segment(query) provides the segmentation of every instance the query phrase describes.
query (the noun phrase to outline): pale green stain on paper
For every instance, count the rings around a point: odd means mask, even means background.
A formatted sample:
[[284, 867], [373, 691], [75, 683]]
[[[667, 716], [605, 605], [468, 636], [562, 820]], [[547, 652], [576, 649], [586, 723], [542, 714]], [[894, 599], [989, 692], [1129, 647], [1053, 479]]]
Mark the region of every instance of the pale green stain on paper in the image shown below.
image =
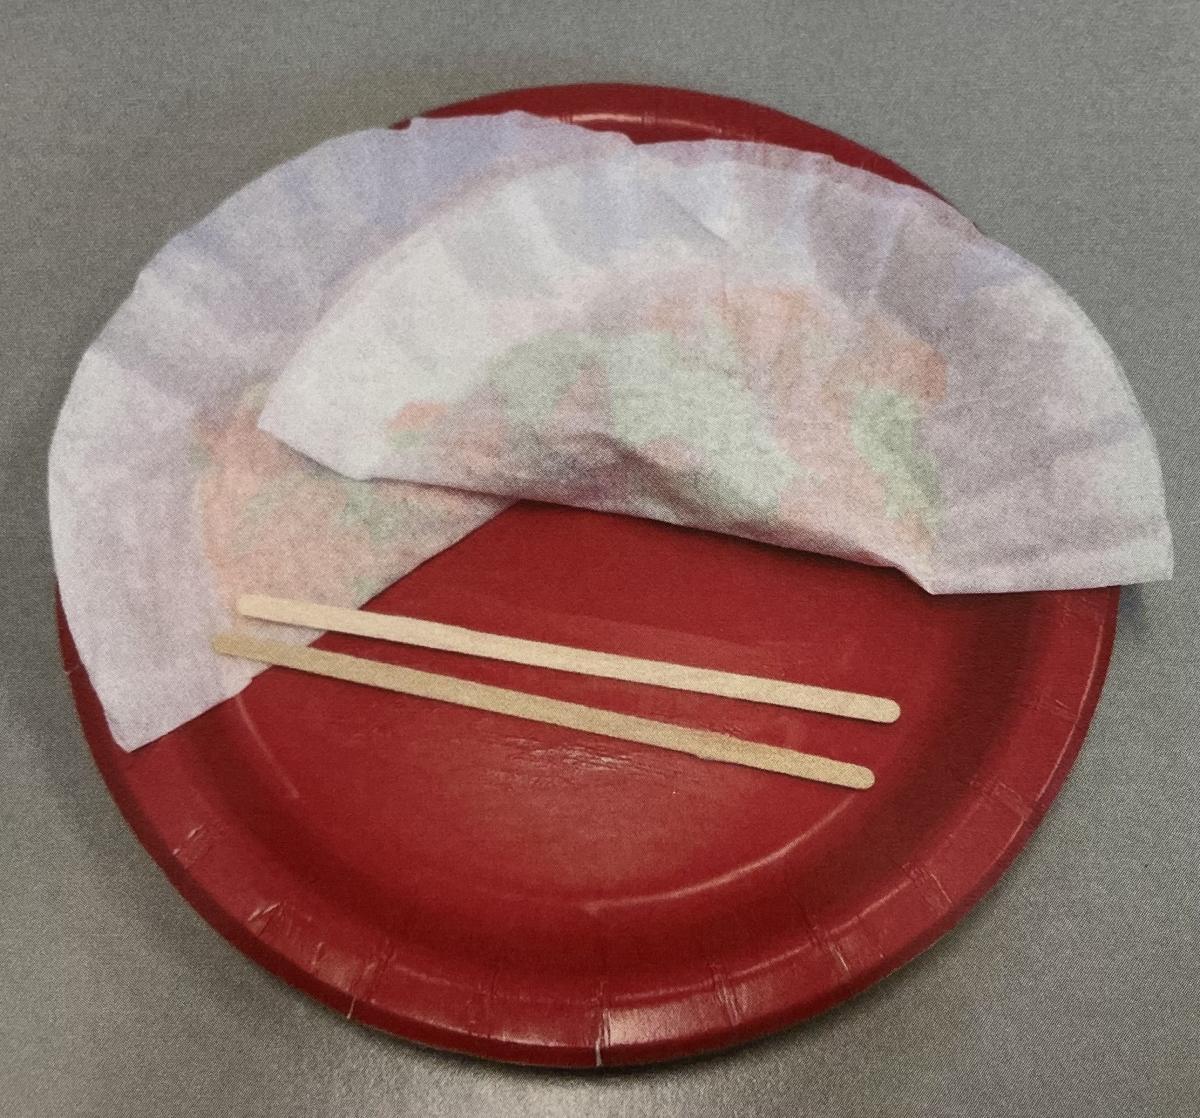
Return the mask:
[[601, 363], [605, 340], [588, 335], [561, 332], [542, 335], [515, 346], [496, 359], [489, 368], [489, 373], [503, 398], [506, 416], [514, 426], [538, 431], [546, 426], [570, 389], [588, 367]]
[[256, 547], [263, 527], [278, 509], [286, 509], [293, 496], [303, 484], [305, 475], [301, 470], [290, 470], [272, 478], [265, 480], [255, 494], [246, 501], [241, 510], [235, 531], [234, 546], [238, 556], [244, 556]]
[[213, 456], [206, 446], [198, 440], [194, 440], [188, 446], [186, 456], [188, 467], [197, 472], [207, 471], [213, 464]]
[[935, 530], [940, 519], [941, 499], [935, 458], [920, 443], [920, 413], [918, 405], [912, 397], [889, 388], [869, 387], [859, 391], [852, 413], [851, 434], [855, 448], [884, 484], [887, 515], [897, 520], [911, 513], [919, 517], [930, 531]]
[[405, 503], [382, 498], [376, 490], [376, 484], [368, 481], [343, 480], [341, 484], [345, 500], [337, 518], [342, 527], [365, 529], [373, 546], [380, 547], [397, 539], [406, 528], [411, 529], [412, 521]]
[[428, 440], [428, 431], [423, 428], [413, 428], [402, 430], [391, 430], [388, 434], [388, 441], [393, 450], [406, 451], [416, 449], [422, 446]]
[[777, 515], [782, 494], [803, 471], [776, 440], [757, 397], [738, 379], [739, 360], [732, 336], [714, 322], [700, 339], [685, 346], [669, 332], [643, 331], [621, 336], [604, 336], [561, 332], [545, 335], [513, 348], [494, 363], [490, 371], [503, 399], [507, 418], [522, 436], [534, 442], [572, 387], [590, 370], [603, 379], [608, 426], [617, 444], [635, 449], [669, 441], [693, 450], [701, 465], [674, 472], [703, 503], [726, 513], [729, 521], [757, 521]]

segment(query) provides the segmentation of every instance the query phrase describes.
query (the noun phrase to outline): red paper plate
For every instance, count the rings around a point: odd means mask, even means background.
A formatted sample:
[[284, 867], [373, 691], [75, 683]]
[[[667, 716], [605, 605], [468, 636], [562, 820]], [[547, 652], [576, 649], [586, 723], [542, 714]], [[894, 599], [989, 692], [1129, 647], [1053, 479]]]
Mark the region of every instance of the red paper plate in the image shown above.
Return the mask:
[[[248, 956], [345, 1015], [409, 1039], [494, 1058], [554, 1065], [617, 1064], [678, 1057], [743, 1041], [822, 1011], [896, 969], [950, 928], [997, 878], [1039, 821], [1073, 763], [1101, 689], [1115, 627], [1117, 590], [932, 598], [899, 574], [628, 518], [520, 504], [393, 586], [372, 607], [527, 637], [896, 696], [905, 713], [886, 727], [329, 635], [322, 646], [830, 755], [873, 767], [875, 789], [853, 792], [271, 669], [238, 696], [132, 755], [117, 748], [64, 625], [61, 638], [79, 712], [100, 771], [138, 838], [197, 910]], [[437, 111], [439, 115], [520, 108], [650, 140], [715, 137], [762, 140], [825, 152], [910, 185], [913, 176], [844, 138], [765, 108], [707, 95], [649, 87], [597, 85], [514, 91]]]

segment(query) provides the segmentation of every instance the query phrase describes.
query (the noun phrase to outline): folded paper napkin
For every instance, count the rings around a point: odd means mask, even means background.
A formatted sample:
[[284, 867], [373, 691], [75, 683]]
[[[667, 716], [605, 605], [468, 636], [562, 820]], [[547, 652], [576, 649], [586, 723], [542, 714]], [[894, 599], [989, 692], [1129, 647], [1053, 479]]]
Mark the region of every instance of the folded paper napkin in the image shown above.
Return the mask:
[[815, 155], [724, 141], [636, 146], [623, 138], [519, 114], [417, 122], [403, 132], [373, 130], [332, 141], [253, 182], [157, 255], [82, 361], [55, 434], [50, 467], [51, 524], [63, 609], [117, 741], [134, 749], [239, 691], [260, 668], [211, 654], [210, 636], [233, 625], [232, 599], [253, 590], [354, 606], [522, 496], [618, 511], [901, 568], [932, 592], [1065, 588], [1170, 577], [1171, 547], [1154, 444], [1116, 361], [1076, 305], [1036, 268], [990, 241], [937, 199]]

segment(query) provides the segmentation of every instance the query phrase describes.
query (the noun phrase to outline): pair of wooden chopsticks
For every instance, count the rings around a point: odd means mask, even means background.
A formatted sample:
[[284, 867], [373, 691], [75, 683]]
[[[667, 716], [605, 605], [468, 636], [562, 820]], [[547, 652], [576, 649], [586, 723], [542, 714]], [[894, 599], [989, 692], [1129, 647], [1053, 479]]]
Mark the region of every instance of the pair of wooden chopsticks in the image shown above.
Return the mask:
[[[664, 748], [711, 760], [728, 762], [856, 789], [869, 788], [874, 782], [873, 772], [862, 766], [732, 737], [346, 655], [227, 632], [214, 638], [213, 648], [220, 653], [468, 707]], [[416, 619], [248, 594], [238, 599], [238, 611], [246, 617], [375, 638], [540, 667], [754, 701], [884, 723], [895, 721], [901, 711], [892, 699], [519, 639]]]

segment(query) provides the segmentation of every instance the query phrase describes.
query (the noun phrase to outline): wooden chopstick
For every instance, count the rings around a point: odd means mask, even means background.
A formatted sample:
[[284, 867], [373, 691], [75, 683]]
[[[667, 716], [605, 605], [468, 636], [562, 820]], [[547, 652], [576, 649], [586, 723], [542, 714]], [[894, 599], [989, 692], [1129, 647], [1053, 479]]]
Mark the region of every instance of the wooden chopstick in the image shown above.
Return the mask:
[[431, 621], [260, 595], [242, 595], [238, 600], [238, 612], [251, 618], [349, 634], [564, 671], [769, 704], [882, 723], [895, 722], [901, 709], [894, 700], [865, 694], [563, 646], [487, 633]]
[[232, 633], [215, 636], [211, 646], [219, 653], [481, 710], [685, 753], [704, 759], [725, 762], [854, 789], [867, 789], [875, 783], [872, 771], [862, 766], [746, 740], [719, 733], [689, 728], [366, 659]]

